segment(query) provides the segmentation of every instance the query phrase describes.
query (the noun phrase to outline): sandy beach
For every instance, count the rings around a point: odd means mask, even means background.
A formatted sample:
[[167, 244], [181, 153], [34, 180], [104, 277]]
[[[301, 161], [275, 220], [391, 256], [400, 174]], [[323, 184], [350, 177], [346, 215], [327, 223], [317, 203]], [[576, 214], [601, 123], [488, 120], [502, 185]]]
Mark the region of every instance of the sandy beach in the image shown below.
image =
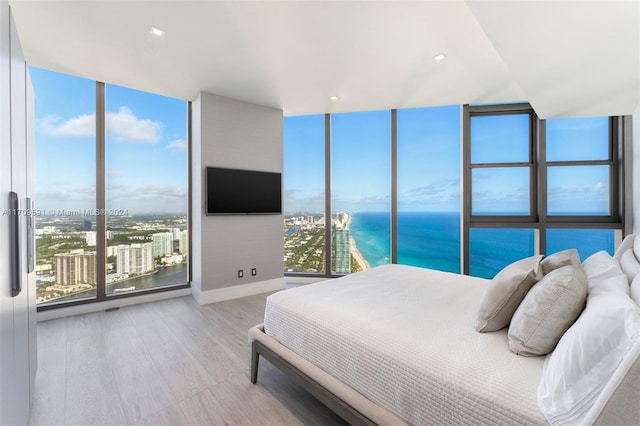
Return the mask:
[[[355, 239], [350, 235], [350, 253], [353, 258], [356, 262], [358, 264], [359, 270], [366, 270], [370, 268], [369, 264], [364, 257], [360, 252], [357, 247]], [[349, 230], [352, 218], [351, 214], [343, 213], [346, 217], [340, 228]]]
[[353, 237], [350, 237], [350, 250], [351, 254], [356, 261], [361, 270], [366, 270], [370, 268], [370, 266], [368, 262], [367, 262], [359, 251], [357, 247], [356, 243]]

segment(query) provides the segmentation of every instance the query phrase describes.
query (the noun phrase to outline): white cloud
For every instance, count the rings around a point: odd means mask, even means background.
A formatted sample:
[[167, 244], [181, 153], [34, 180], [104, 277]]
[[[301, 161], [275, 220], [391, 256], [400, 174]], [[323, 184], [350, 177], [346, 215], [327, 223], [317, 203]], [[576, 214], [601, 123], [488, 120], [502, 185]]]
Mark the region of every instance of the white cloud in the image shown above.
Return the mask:
[[44, 132], [51, 135], [56, 136], [87, 137], [93, 137], [95, 134], [95, 114], [85, 114], [70, 119], [64, 122], [60, 123], [60, 118], [55, 116], [48, 116], [41, 121], [41, 127]]
[[111, 112], [106, 114], [106, 123], [107, 133], [114, 135], [117, 140], [122, 141], [156, 143], [160, 138], [160, 133], [163, 127], [163, 123], [147, 119], [138, 119], [128, 107], [123, 106], [115, 113]]
[[[112, 135], [117, 141], [130, 142], [155, 143], [159, 141], [162, 130], [164, 126], [161, 122], [148, 119], [141, 119], [135, 116], [131, 110], [127, 106], [123, 106], [116, 112], [106, 112], [106, 128], [107, 134]], [[55, 136], [86, 137], [95, 137], [95, 113], [93, 114], [84, 114], [77, 117], [74, 117], [62, 122], [59, 117], [51, 116], [47, 117], [42, 120], [40, 125], [43, 131], [47, 134]]]
[[549, 191], [549, 196], [563, 196], [580, 195], [592, 193], [597, 193], [606, 194], [608, 189], [606, 185], [602, 182], [598, 182], [592, 186], [576, 187], [568, 187], [560, 186], [552, 187]]
[[123, 184], [111, 184], [107, 188], [110, 192], [110, 196], [121, 200], [124, 199], [143, 199], [149, 196], [171, 198], [186, 198], [186, 189], [180, 187], [167, 185], [163, 186], [158, 186], [148, 185], [135, 187]]
[[187, 149], [187, 142], [181, 139], [180, 139], [170, 142], [167, 146], [168, 149], [173, 149], [181, 151], [186, 151]]

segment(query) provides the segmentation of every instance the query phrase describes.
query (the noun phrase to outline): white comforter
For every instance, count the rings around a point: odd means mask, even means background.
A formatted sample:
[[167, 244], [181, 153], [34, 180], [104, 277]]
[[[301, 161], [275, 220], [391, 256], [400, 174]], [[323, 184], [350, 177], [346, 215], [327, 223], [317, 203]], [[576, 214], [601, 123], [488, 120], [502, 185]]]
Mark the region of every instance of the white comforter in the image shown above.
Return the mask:
[[527, 358], [513, 354], [508, 350], [506, 330], [482, 334], [475, 331], [473, 325], [479, 301], [488, 280], [437, 271], [398, 265], [386, 265], [356, 274], [280, 292], [268, 297], [264, 322], [265, 332], [287, 347], [356, 390], [370, 400], [414, 424], [533, 424], [546, 423], [537, 405], [536, 392], [540, 380], [544, 357]]

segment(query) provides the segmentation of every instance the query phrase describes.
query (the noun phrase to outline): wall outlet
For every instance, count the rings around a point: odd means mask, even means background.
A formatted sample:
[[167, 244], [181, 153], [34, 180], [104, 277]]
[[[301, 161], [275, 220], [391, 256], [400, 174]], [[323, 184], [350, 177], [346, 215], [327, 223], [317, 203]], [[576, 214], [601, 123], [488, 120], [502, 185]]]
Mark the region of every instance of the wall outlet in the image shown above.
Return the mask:
[[252, 276], [256, 276], [257, 274], [257, 270], [256, 268], [252, 268], [251, 270], [251, 274]]
[[243, 270], [238, 270], [238, 278], [243, 278], [244, 274], [243, 275]]

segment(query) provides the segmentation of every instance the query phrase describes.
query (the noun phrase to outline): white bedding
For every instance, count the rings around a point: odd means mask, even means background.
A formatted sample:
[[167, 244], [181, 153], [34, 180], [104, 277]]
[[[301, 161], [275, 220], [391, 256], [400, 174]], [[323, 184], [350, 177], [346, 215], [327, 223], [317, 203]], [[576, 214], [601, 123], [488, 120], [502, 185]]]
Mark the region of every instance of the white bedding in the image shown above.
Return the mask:
[[521, 357], [508, 350], [506, 330], [482, 334], [475, 331], [473, 325], [479, 301], [489, 280], [400, 265], [386, 265], [357, 274], [280, 292], [267, 298], [264, 326], [266, 333], [296, 353], [353, 388], [370, 400], [414, 424], [546, 424], [545, 418], [539, 410], [536, 398], [544, 357]]

